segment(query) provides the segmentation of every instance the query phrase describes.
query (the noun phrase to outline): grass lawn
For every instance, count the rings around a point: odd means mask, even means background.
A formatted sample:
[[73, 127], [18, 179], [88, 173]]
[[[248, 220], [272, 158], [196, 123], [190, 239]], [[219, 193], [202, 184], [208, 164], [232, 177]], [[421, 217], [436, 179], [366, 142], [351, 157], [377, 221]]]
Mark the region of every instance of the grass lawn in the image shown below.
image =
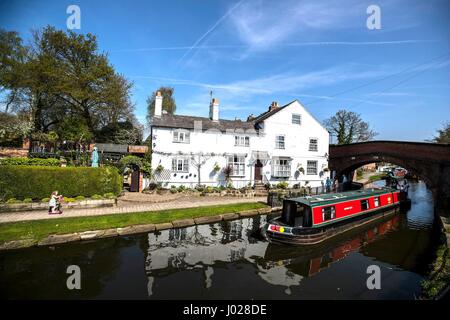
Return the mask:
[[381, 180], [386, 177], [387, 177], [387, 175], [383, 173], [379, 174], [373, 175], [368, 178], [370, 182], [371, 181], [374, 181]]
[[267, 206], [260, 203], [241, 203], [237, 204], [232, 204], [168, 210], [148, 212], [130, 213], [93, 216], [66, 218], [51, 219], [8, 223], [0, 224], [0, 243], [2, 243], [13, 240], [31, 239], [38, 241], [51, 234], [62, 234], [92, 230], [115, 228], [143, 224], [152, 224], [170, 222], [174, 220], [217, 215], [227, 213], [234, 213], [246, 210], [263, 208]]

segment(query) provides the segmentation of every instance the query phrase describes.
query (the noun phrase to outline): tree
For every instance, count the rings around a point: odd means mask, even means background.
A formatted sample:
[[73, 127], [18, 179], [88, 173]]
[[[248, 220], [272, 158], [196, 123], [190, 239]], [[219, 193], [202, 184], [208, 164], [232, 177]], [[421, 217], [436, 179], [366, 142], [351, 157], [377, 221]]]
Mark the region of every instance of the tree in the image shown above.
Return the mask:
[[27, 56], [27, 48], [22, 45], [22, 41], [17, 32], [10, 31], [9, 32], [0, 28], [0, 92], [3, 96], [2, 102], [4, 105], [4, 112], [8, 113], [11, 108], [18, 105], [19, 92], [21, 85], [21, 80], [23, 72], [22, 68]]
[[152, 93], [152, 94], [147, 100], [147, 120], [149, 124], [154, 113], [155, 103], [156, 92], [160, 91], [163, 98], [162, 109], [166, 111], [170, 114], [174, 114], [176, 110], [176, 104], [174, 98], [173, 99], [174, 88], [170, 87], [164, 87], [162, 86], [156, 91]]
[[7, 113], [15, 114], [19, 113], [27, 115], [32, 125], [31, 133], [47, 134], [52, 131], [58, 133], [59, 140], [85, 143], [102, 136], [104, 130], [113, 134], [114, 140], [138, 142], [142, 139], [142, 127], [133, 114], [134, 106], [130, 100], [132, 85], [123, 75], [117, 73], [109, 62], [106, 54], [99, 52], [96, 37], [91, 34], [77, 34], [71, 31], [65, 32], [49, 26], [34, 33], [30, 46], [25, 47], [17, 33], [0, 30], [0, 97]]
[[105, 143], [128, 144], [139, 144], [142, 142], [143, 130], [142, 126], [133, 118], [122, 121], [124, 122], [111, 123], [105, 126], [96, 134], [97, 138], [96, 141]]
[[329, 118], [324, 121], [324, 125], [330, 133], [335, 135], [337, 138], [337, 144], [346, 144], [358, 142], [368, 141], [372, 139], [378, 134], [369, 128], [369, 124], [361, 119], [360, 114], [355, 113], [350, 111], [343, 110], [339, 110], [335, 115]]
[[201, 151], [200, 153], [192, 154], [191, 155], [191, 164], [195, 169], [196, 167], [197, 171], [198, 185], [202, 184], [201, 183], [201, 169], [206, 163], [209, 158], [211, 158], [212, 155], [202, 153]]
[[21, 147], [23, 138], [27, 136], [31, 130], [31, 124], [26, 114], [21, 113], [17, 114], [11, 114], [4, 112], [0, 112], [0, 146]]
[[437, 132], [438, 133], [435, 137], [430, 140], [432, 142], [439, 143], [443, 143], [450, 144], [450, 122], [448, 122], [443, 125], [442, 129], [438, 129]]

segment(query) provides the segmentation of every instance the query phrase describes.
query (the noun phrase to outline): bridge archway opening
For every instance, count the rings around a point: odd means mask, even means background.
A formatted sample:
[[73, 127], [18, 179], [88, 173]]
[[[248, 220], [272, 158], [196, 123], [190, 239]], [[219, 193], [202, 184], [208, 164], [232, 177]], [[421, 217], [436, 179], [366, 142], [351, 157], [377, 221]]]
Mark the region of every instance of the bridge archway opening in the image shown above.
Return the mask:
[[329, 168], [334, 171], [336, 177], [346, 176], [348, 182], [351, 180], [351, 173], [365, 164], [385, 162], [395, 164], [406, 169], [410, 173], [416, 176], [425, 183], [428, 189], [433, 193], [435, 200], [435, 204], [439, 207], [447, 208], [450, 204], [450, 145], [416, 142], [388, 141], [371, 141], [344, 145], [331, 145], [329, 151]]
[[434, 186], [433, 181], [430, 180], [428, 175], [424, 172], [414, 166], [414, 165], [403, 160], [389, 157], [384, 157], [381, 159], [368, 159], [355, 162], [339, 170], [335, 170], [335, 177], [339, 179], [340, 177], [345, 176], [348, 182], [353, 180], [354, 172], [360, 168], [366, 165], [374, 163], [377, 164], [384, 163], [388, 163], [396, 167], [401, 167], [407, 170], [409, 174], [416, 176], [421, 180], [424, 181], [427, 187], [428, 188], [433, 191]]

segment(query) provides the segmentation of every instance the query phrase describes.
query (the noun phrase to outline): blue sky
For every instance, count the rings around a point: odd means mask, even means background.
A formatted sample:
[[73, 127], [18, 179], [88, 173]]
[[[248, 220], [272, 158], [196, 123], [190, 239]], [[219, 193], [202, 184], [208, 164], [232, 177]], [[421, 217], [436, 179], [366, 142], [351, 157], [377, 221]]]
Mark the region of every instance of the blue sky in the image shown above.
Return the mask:
[[[118, 71], [134, 82], [133, 97], [138, 118], [145, 123], [146, 97], [161, 85], [174, 86], [178, 114], [207, 116], [211, 89], [220, 102], [221, 118], [245, 118], [250, 114], [260, 114], [273, 100], [283, 104], [298, 98], [320, 121], [329, 117], [341, 108], [358, 112], [379, 134], [376, 139], [421, 141], [430, 138], [443, 123], [450, 120], [450, 1], [439, 0], [423, 1], [392, 0], [388, 1], [303, 1], [283, 0], [277, 1], [255, 0], [83, 1], [10, 0], [0, 2], [0, 26], [8, 30], [17, 30], [24, 39], [29, 39], [31, 30], [50, 25], [66, 30], [67, 7], [73, 3], [81, 8], [81, 29], [76, 32], [97, 34], [100, 50], [108, 53], [111, 62]], [[369, 30], [366, 25], [368, 6], [375, 4], [381, 8], [381, 30]]]

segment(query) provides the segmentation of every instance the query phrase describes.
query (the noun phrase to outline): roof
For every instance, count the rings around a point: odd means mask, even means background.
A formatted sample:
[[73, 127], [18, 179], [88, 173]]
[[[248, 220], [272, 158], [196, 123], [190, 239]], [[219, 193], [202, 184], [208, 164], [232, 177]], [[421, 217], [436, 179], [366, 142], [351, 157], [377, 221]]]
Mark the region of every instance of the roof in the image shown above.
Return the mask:
[[214, 121], [209, 118], [203, 117], [190, 116], [178, 115], [164, 114], [160, 117], [153, 117], [152, 122], [152, 127], [180, 128], [187, 129], [194, 129], [194, 125], [196, 121], [201, 122], [202, 128], [204, 130], [214, 129], [219, 130], [223, 132], [230, 130], [240, 129], [245, 130], [254, 129], [254, 121], [228, 120], [223, 119], [219, 119], [219, 121]]
[[122, 153], [128, 153], [128, 145], [119, 144], [105, 143], [96, 143], [95, 145], [98, 149], [99, 152]]
[[270, 110], [267, 111], [259, 115], [255, 118], [251, 121], [253, 121], [256, 123], [260, 122], [264, 120], [277, 113], [297, 100], [294, 100], [288, 103], [283, 106]]
[[367, 189], [358, 190], [336, 193], [311, 196], [293, 198], [287, 199], [299, 203], [305, 204], [312, 207], [320, 206], [326, 204], [331, 204], [347, 200], [362, 199], [367, 197], [380, 195], [396, 191], [395, 189], [387, 188], [373, 188]]

